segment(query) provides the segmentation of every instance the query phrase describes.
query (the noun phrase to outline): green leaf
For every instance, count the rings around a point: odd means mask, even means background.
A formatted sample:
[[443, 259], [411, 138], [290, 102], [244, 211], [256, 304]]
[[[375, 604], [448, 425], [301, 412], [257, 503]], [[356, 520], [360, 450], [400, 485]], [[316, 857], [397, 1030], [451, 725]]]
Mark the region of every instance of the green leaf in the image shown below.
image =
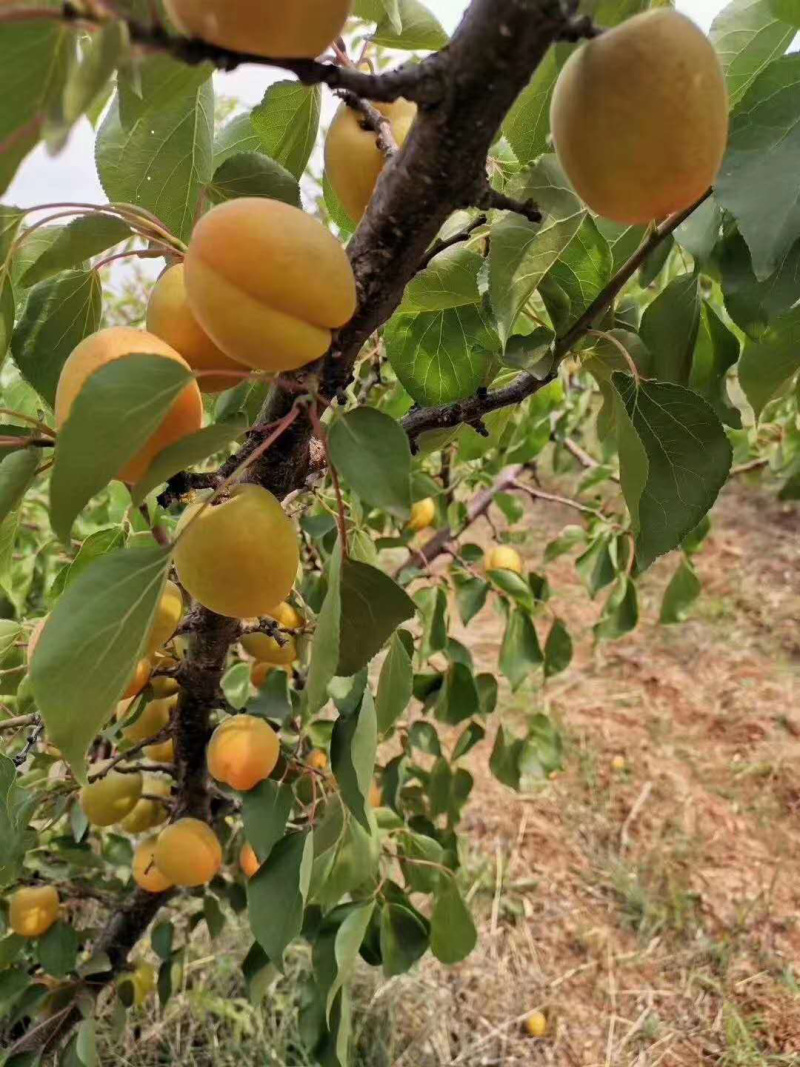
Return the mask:
[[12, 355], [23, 376], [52, 408], [59, 378], [65, 362], [76, 346], [86, 337], [98, 329], [101, 317], [102, 287], [96, 271], [70, 271], [42, 282], [32, 288], [20, 320], [14, 332], [11, 345]]
[[628, 376], [616, 373], [612, 380], [647, 454], [649, 464], [647, 480], [639, 505], [639, 529], [636, 545], [638, 567], [643, 571], [659, 556], [675, 548], [711, 508], [729, 473], [732, 456], [731, 448], [723, 429], [711, 407], [698, 395], [680, 386], [666, 383], [636, 383]]
[[458, 609], [463, 625], [467, 626], [472, 619], [481, 611], [485, 603], [490, 587], [488, 583], [480, 578], [454, 573], [453, 578]]
[[220, 129], [216, 136], [214, 143], [214, 169], [217, 170], [229, 158], [244, 153], [260, 152], [261, 142], [253, 126], [249, 111], [233, 118]]
[[481, 255], [459, 244], [440, 252], [407, 286], [397, 314], [411, 314], [440, 311], [452, 308], [478, 304], [482, 301], [477, 278], [485, 262]]
[[512, 690], [517, 690], [530, 672], [543, 663], [544, 659], [534, 625], [528, 612], [517, 608], [510, 612], [500, 653], [499, 664], [500, 669], [510, 683]]
[[99, 177], [109, 200], [128, 203], [151, 210], [179, 239], [188, 240], [195, 221], [200, 194], [212, 177], [214, 95], [208, 66], [193, 70], [163, 55], [144, 58], [136, 67], [142, 93], [137, 94], [129, 73], [120, 78], [119, 90], [99, 130], [96, 145], [96, 160]]
[[520, 762], [524, 749], [525, 742], [520, 739], [513, 739], [507, 743], [504, 727], [499, 726], [496, 735], [492, 753], [490, 757], [489, 766], [494, 777], [503, 784], [515, 790], [519, 790], [521, 777]]
[[[344, 984], [349, 981], [354, 971], [360, 948], [375, 908], [375, 901], [352, 906], [344, 920], [335, 930], [332, 937], [333, 945], [332, 959], [333, 973], [325, 984], [328, 988], [326, 1005], [327, 1015], [329, 1019], [334, 1000]], [[318, 958], [317, 946], [315, 946], [314, 961], [316, 966]], [[318, 983], [320, 980], [320, 968], [315, 966]]]
[[540, 713], [532, 717], [529, 724], [528, 736], [524, 742], [520, 760], [521, 777], [533, 776], [545, 779], [550, 773], [563, 769], [563, 738], [547, 715]]
[[766, 405], [800, 368], [800, 309], [794, 309], [780, 318], [764, 333], [759, 341], [746, 343], [739, 364], [739, 382], [758, 420]]
[[477, 931], [471, 915], [464, 902], [454, 877], [444, 875], [440, 876], [439, 889], [437, 893], [431, 918], [431, 951], [444, 964], [451, 965], [461, 962], [472, 952], [477, 943]]
[[413, 676], [411, 659], [399, 633], [395, 633], [391, 639], [388, 652], [381, 669], [375, 702], [378, 734], [382, 737], [388, 733], [405, 710], [411, 700]]
[[705, 260], [711, 253], [719, 238], [722, 219], [722, 213], [714, 195], [711, 195], [691, 213], [687, 219], [674, 232], [675, 241], [696, 259]]
[[409, 518], [411, 506], [411, 451], [407, 435], [396, 420], [374, 408], [363, 406], [351, 411], [336, 420], [328, 431], [328, 443], [332, 463], [346, 484], [367, 504], [384, 510], [401, 519]]
[[342, 714], [334, 725], [331, 741], [331, 768], [340, 788], [341, 797], [363, 828], [370, 834], [371, 829], [368, 817], [369, 803], [368, 798], [374, 775], [378, 730], [374, 703], [370, 689], [366, 689], [360, 706], [356, 712], [346, 717]]
[[223, 931], [225, 924], [225, 917], [216, 899], [207, 894], [203, 901], [203, 916], [205, 919], [209, 934], [212, 939], [216, 939]]
[[485, 728], [476, 722], [470, 722], [461, 734], [453, 748], [451, 759], [454, 762], [464, 757], [473, 747], [484, 739], [486, 733]]
[[702, 305], [701, 324], [698, 338], [693, 357], [689, 387], [709, 402], [722, 422], [734, 428], [741, 428], [741, 415], [731, 402], [727, 387], [727, 373], [739, 359], [740, 349], [739, 341], [722, 321], [709, 303], [704, 301]]
[[399, 0], [355, 0], [354, 13], [356, 17], [374, 22], [380, 22], [386, 14], [393, 27], [398, 34], [402, 31], [402, 22], [399, 7]]
[[328, 701], [328, 686], [337, 673], [337, 667], [340, 657], [340, 637], [342, 613], [341, 572], [341, 552], [337, 541], [330, 562], [328, 572], [328, 589], [317, 622], [307, 682], [303, 695], [305, 703], [305, 718], [316, 714]]
[[64, 542], [68, 543], [75, 518], [92, 497], [104, 487], [156, 432], [175, 401], [192, 377], [190, 371], [180, 363], [159, 356], [140, 353], [115, 359], [90, 375], [74, 402], [70, 414], [59, 435], [51, 487], [51, 518], [55, 532]]
[[637, 626], [639, 616], [636, 583], [630, 578], [622, 574], [618, 579], [605, 605], [601, 619], [593, 629], [597, 639], [615, 640], [631, 632]]
[[524, 165], [531, 163], [547, 149], [550, 130], [550, 105], [554, 87], [561, 70], [570, 54], [574, 51], [574, 45], [558, 44], [550, 48], [536, 70], [528, 86], [520, 95], [505, 119], [503, 131], [519, 162]]
[[408, 743], [410, 748], [417, 748], [428, 755], [440, 756], [442, 751], [437, 731], [433, 724], [425, 721], [416, 721], [411, 725], [408, 735]]
[[717, 16], [711, 26], [710, 37], [720, 58], [729, 91], [731, 106], [736, 105], [763, 70], [786, 51], [794, 36], [792, 28], [776, 18], [772, 8], [773, 0], [732, 0]]
[[122, 21], [111, 21], [104, 25], [83, 43], [81, 62], [73, 65], [65, 83], [63, 107], [65, 124], [71, 125], [87, 111], [107, 87], [118, 65], [126, 58], [129, 48], [129, 35], [127, 25]]
[[737, 231], [720, 243], [717, 254], [717, 261], [721, 274], [721, 282], [726, 310], [734, 322], [753, 339], [757, 340], [771, 322], [789, 310], [800, 298], [800, 240], [796, 241], [781, 260], [775, 272], [761, 282], [757, 280], [753, 271], [750, 253], [746, 242]]
[[300, 208], [300, 189], [296, 178], [279, 163], [260, 152], [249, 152], [232, 155], [219, 166], [206, 190], [211, 201], [215, 204], [241, 197], [259, 197], [275, 199], [296, 207]]
[[565, 333], [571, 324], [579, 318], [603, 289], [611, 277], [613, 257], [607, 242], [592, 219], [586, 215], [574, 237], [542, 281], [539, 288], [557, 334]]
[[644, 445], [618, 392], [609, 386], [613, 400], [613, 407], [620, 467], [620, 482], [631, 519], [631, 525], [634, 533], [638, 533], [641, 526], [639, 509], [642, 495], [647, 485], [649, 474], [649, 461]]
[[696, 275], [685, 274], [672, 281], [648, 306], [642, 318], [640, 335], [651, 356], [649, 374], [660, 381], [671, 382], [681, 385], [688, 384], [700, 322], [699, 284]]
[[39, 140], [43, 125], [60, 101], [74, 45], [74, 34], [66, 23], [54, 21], [4, 22], [0, 44], [0, 143], [4, 147], [0, 157], [0, 194], [4, 193], [10, 184], [20, 163]]
[[479, 388], [488, 384], [494, 356], [498, 346], [494, 325], [485, 310], [478, 306], [468, 305], [435, 312], [411, 315], [395, 314], [384, 329], [384, 341], [388, 358], [401, 383], [414, 400], [422, 406], [445, 404], [472, 395]]
[[646, 228], [641, 226], [626, 226], [601, 218], [596, 218], [596, 225], [606, 240], [612, 253], [612, 272], [617, 273], [621, 268], [634, 254], [638, 249], [646, 235]]
[[13, 243], [17, 237], [24, 215], [20, 209], [0, 204], [0, 262], [5, 264], [7, 258]]
[[181, 439], [160, 452], [153, 460], [145, 476], [131, 491], [132, 502], [135, 507], [141, 504], [154, 489], [169, 480], [172, 476], [205, 460], [216, 453], [227, 449], [229, 445], [246, 431], [247, 425], [243, 419], [233, 419], [230, 421], [211, 425], [195, 433]]
[[800, 0], [770, 0], [770, 8], [774, 16], [779, 19], [796, 28], [800, 28]]
[[80, 1024], [76, 1032], [76, 1054], [83, 1067], [98, 1067], [99, 1062], [96, 1044], [96, 1021], [92, 1018], [86, 1018]]
[[161, 922], [154, 927], [151, 934], [151, 946], [155, 952], [162, 960], [166, 961], [170, 959], [172, 954], [174, 935], [174, 928], [172, 922]]
[[23, 287], [29, 287], [63, 271], [81, 268], [88, 260], [127, 239], [132, 235], [129, 225], [120, 218], [97, 212], [77, 218], [59, 230], [53, 242], [49, 244], [22, 276], [20, 283]]
[[43, 460], [43, 451], [38, 448], [28, 448], [12, 452], [0, 462], [0, 523], [16, 509], [30, 487], [33, 483], [38, 466]]
[[571, 637], [565, 625], [559, 618], [555, 618], [552, 625], [546, 641], [544, 653], [544, 668], [545, 678], [553, 677], [568, 668], [572, 660], [573, 654], [573, 645]]
[[544, 222], [535, 224], [512, 212], [508, 212], [492, 225], [489, 261], [489, 292], [492, 306], [498, 320], [500, 337], [504, 347], [513, 331], [518, 316], [533, 293], [576, 236], [586, 214], [579, 200], [569, 187], [553, 156], [544, 156], [528, 174], [523, 184], [513, 188], [513, 195], [534, 199], [543, 211]]
[[800, 132], [796, 120], [800, 105], [800, 55], [791, 55], [771, 63], [759, 76], [733, 114], [727, 150], [715, 188], [717, 198], [721, 206], [733, 214], [751, 251], [754, 271], [760, 281], [775, 271], [788, 251], [800, 236], [800, 205], [793, 180], [800, 166]]
[[77, 555], [73, 561], [65, 565], [57, 575], [50, 591], [50, 600], [56, 600], [63, 592], [94, 560], [111, 552], [125, 544], [125, 535], [122, 529], [117, 527], [96, 531], [84, 541]]
[[67, 589], [51, 613], [38, 645], [31, 671], [34, 692], [51, 743], [60, 748], [79, 781], [85, 782], [84, 755], [93, 739], [111, 715], [130, 679], [132, 665], [139, 660], [165, 583], [170, 561], [170, 550], [158, 547], [116, 551], [95, 561]]
[[248, 910], [253, 933], [272, 963], [282, 972], [284, 950], [301, 932], [304, 910], [310, 882], [313, 857], [313, 832], [290, 833], [274, 846], [269, 859], [247, 883]]
[[281, 165], [298, 180], [302, 177], [314, 147], [318, 132], [322, 97], [319, 85], [307, 88], [294, 81], [280, 81], [268, 88], [262, 101], [251, 113], [251, 123], [264, 153]]
[[460, 662], [451, 663], [444, 677], [435, 708], [435, 716], [440, 721], [455, 725], [480, 713], [480, 702], [475, 678], [469, 666]]
[[0, 366], [8, 353], [12, 338], [16, 311], [14, 290], [11, 278], [8, 272], [0, 268]]
[[37, 957], [40, 964], [46, 973], [57, 978], [64, 977], [75, 969], [77, 962], [77, 955], [79, 944], [79, 936], [73, 927], [64, 921], [58, 921], [37, 941]]
[[289, 677], [285, 670], [274, 669], [269, 674], [265, 682], [260, 688], [257, 696], [247, 706], [247, 711], [251, 714], [259, 716], [282, 723], [295, 713], [292, 698], [293, 691], [289, 687]]
[[220, 682], [224, 698], [235, 710], [240, 711], [247, 705], [249, 699], [251, 686], [251, 667], [249, 663], [238, 661], [226, 670]]
[[414, 602], [388, 575], [374, 567], [351, 559], [344, 559], [341, 570], [341, 631], [337, 675], [348, 677], [358, 673], [380, 650], [400, 624], [411, 618], [415, 612]]
[[430, 939], [429, 929], [424, 920], [419, 914], [399, 904], [385, 903], [381, 912], [380, 945], [384, 974], [387, 978], [406, 973], [427, 951]]
[[444, 47], [449, 39], [440, 22], [420, 0], [398, 0], [399, 20], [403, 29], [398, 32], [397, 25], [398, 18], [388, 14], [378, 25], [372, 38], [374, 44], [394, 49], [434, 51]]
[[682, 558], [665, 591], [661, 604], [660, 621], [662, 625], [676, 624], [684, 621], [688, 615], [690, 608], [700, 595], [702, 588], [701, 584], [691, 563], [686, 558]]

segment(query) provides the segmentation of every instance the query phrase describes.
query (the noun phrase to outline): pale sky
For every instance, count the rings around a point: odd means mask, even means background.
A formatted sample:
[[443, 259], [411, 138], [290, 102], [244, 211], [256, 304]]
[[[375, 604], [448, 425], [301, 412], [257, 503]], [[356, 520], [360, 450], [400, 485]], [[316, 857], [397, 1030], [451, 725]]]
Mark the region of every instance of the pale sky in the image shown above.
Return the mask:
[[[5, 203], [23, 207], [65, 200], [98, 203], [106, 202], [106, 198], [97, 178], [93, 160], [94, 132], [87, 121], [83, 120], [75, 129], [65, 150], [55, 158], [50, 158], [40, 146], [24, 163], [3, 199]], [[217, 91], [223, 95], [236, 97], [252, 107], [261, 100], [267, 85], [287, 75], [251, 65], [231, 74], [216, 75]], [[676, 7], [691, 17], [707, 32], [715, 15], [725, 6], [726, 0], [676, 0]], [[426, 0], [428, 6], [437, 16], [448, 32], [454, 30], [470, 0]]]

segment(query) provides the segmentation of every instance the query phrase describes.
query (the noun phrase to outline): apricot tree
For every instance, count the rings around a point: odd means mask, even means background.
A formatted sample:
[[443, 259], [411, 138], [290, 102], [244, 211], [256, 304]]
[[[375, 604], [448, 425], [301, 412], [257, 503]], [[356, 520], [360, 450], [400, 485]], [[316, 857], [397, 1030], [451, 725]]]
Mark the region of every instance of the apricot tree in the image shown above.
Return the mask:
[[[709, 511], [730, 475], [771, 467], [788, 501], [799, 497], [800, 221], [796, 205], [800, 57], [785, 54], [800, 24], [797, 0], [731, 0], [706, 37], [664, 3], [636, 0], [473, 0], [451, 39], [422, 0], [195, 0], [13, 0], [0, 6], [0, 184], [5, 192], [29, 152], [40, 142], [56, 155], [84, 116], [95, 125], [97, 169], [109, 203], [0, 207], [0, 342], [4, 352], [0, 482], [0, 737], [0, 887], [0, 1013], [5, 1065], [95, 1063], [95, 1014], [124, 1019], [155, 991], [164, 1005], [197, 924], [216, 937], [230, 912], [247, 913], [253, 940], [242, 969], [252, 992], [295, 942], [309, 945], [313, 962], [302, 1027], [315, 1062], [346, 1067], [350, 1034], [350, 980], [358, 957], [391, 978], [431, 952], [446, 965], [461, 962], [476, 944], [476, 926], [462, 894], [459, 824], [474, 784], [466, 757], [483, 759], [509, 790], [546, 778], [562, 764], [562, 734], [547, 712], [547, 682], [570, 666], [574, 645], [545, 568], [568, 552], [598, 609], [593, 640], [617, 640], [638, 625], [640, 584], [654, 560], [674, 554], [659, 619], [679, 623], [702, 591], [693, 560], [710, 528]], [[213, 74], [246, 63], [285, 70], [257, 107], [216, 125]], [[115, 319], [109, 270], [126, 256], [159, 262], [134, 321]], [[497, 664], [487, 669], [452, 632], [491, 604], [505, 629]], [[500, 683], [512, 690], [531, 684], [531, 712], [521, 729], [496, 722]], [[576, 520], [549, 542], [535, 528], [537, 508], [565, 506]], [[480, 518], [504, 524], [488, 548], [470, 539]], [[337, 106], [323, 150], [321, 111], [331, 94]], [[100, 929], [85, 920], [86, 897], [104, 913]], [[545, 490], [537, 474], [545, 469], [564, 484]], [[547, 1019], [530, 1024], [531, 1039], [547, 1038]], [[158, 975], [137, 948], [147, 938]]]

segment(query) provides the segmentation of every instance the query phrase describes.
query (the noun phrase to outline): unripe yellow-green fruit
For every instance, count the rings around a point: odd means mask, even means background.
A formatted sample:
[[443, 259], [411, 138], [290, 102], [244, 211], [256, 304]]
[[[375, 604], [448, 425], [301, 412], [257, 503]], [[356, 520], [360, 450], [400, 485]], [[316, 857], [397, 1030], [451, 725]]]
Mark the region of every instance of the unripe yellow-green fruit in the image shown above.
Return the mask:
[[200, 390], [207, 393], [218, 393], [240, 384], [243, 379], [244, 366], [229, 357], [219, 349], [203, 330], [189, 307], [186, 295], [183, 263], [170, 267], [158, 280], [152, 291], [147, 310], [147, 327], [150, 332], [159, 337], [182, 355], [192, 369], [196, 371], [209, 371], [220, 370], [221, 374], [205, 375], [197, 379]]
[[557, 81], [551, 104], [551, 128], [559, 161], [575, 190], [595, 213], [622, 224], [645, 224], [692, 205], [716, 179], [726, 147], [728, 128], [728, 96], [719, 60], [711, 43], [691, 20], [665, 6], [635, 16], [583, 45], [569, 58]]
[[148, 795], [141, 798], [130, 813], [119, 824], [121, 829], [130, 834], [140, 834], [153, 829], [166, 821], [169, 814], [169, 807], [158, 800], [148, 798], [152, 796], [161, 797], [168, 801], [171, 795], [171, 781], [165, 777], [154, 775], [146, 775], [143, 780], [143, 793]]
[[205, 823], [193, 818], [183, 818], [165, 828], [157, 838], [154, 856], [159, 871], [176, 885], [192, 887], [207, 884], [218, 872], [222, 864], [222, 851], [220, 843], [213, 830]]
[[21, 888], [12, 894], [9, 903], [9, 925], [12, 932], [20, 937], [35, 938], [44, 934], [58, 919], [60, 906], [58, 891], [52, 886]]
[[208, 770], [212, 777], [241, 792], [250, 791], [261, 781], [269, 777], [277, 764], [280, 753], [280, 743], [277, 734], [265, 720], [252, 715], [240, 714], [226, 719], [214, 732], [208, 746], [207, 755]]
[[181, 582], [185, 589], [205, 607], [221, 615], [245, 619], [263, 615], [286, 597], [292, 588], [299, 563], [298, 539], [293, 525], [276, 498], [266, 490], [254, 484], [242, 484], [234, 488], [229, 499], [221, 504], [207, 507], [201, 513], [202, 503], [187, 509], [178, 525], [174, 561]]
[[485, 552], [484, 565], [486, 572], [503, 569], [509, 570], [519, 575], [523, 573], [523, 563], [519, 554], [513, 547], [505, 545], [496, 545]]
[[431, 526], [434, 521], [436, 513], [436, 508], [434, 500], [431, 497], [412, 503], [411, 516], [406, 528], [412, 531], [420, 531]]
[[181, 590], [174, 582], [168, 579], [165, 584], [147, 642], [146, 651], [148, 655], [152, 655], [172, 637], [177, 629], [182, 617], [184, 608]]
[[153, 966], [148, 963], [140, 963], [129, 977], [134, 991], [134, 1006], [141, 1007], [149, 996], [153, 993], [156, 988], [157, 980], [156, 972]]
[[164, 764], [170, 764], [174, 763], [175, 753], [174, 741], [170, 738], [165, 741], [148, 746], [144, 748], [143, 753], [146, 758], [154, 762]]
[[133, 810], [140, 798], [143, 786], [142, 776], [139, 772], [130, 774], [112, 770], [99, 779], [96, 775], [104, 771], [109, 761], [105, 761], [95, 768], [95, 781], [90, 771], [90, 783], [82, 788], [79, 794], [79, 803], [89, 823], [94, 826], [105, 827], [118, 823]]
[[[338, 110], [327, 135], [325, 146], [325, 171], [332, 188], [349, 217], [356, 223], [360, 221], [368, 205], [385, 162], [385, 157], [378, 147], [376, 132], [364, 128], [362, 114], [342, 103]], [[390, 121], [395, 141], [402, 148], [417, 115], [417, 104], [401, 99], [393, 103], [373, 103], [374, 107]]]
[[277, 58], [315, 58], [338, 38], [352, 9], [352, 0], [290, 0], [280, 3], [269, 0], [166, 0], [167, 12], [178, 29], [185, 34], [231, 50]]
[[[177, 695], [151, 701], [145, 705], [138, 717], [132, 724], [123, 730], [123, 737], [132, 744], [138, 744], [156, 735], [169, 724], [171, 714], [177, 702]], [[123, 703], [118, 710], [118, 715], [123, 718], [127, 715], [128, 707]]]
[[344, 248], [318, 220], [294, 207], [273, 199], [239, 198], [215, 207], [202, 218], [194, 230], [184, 264], [187, 295], [191, 310], [204, 330], [229, 357], [258, 370], [277, 372], [296, 369], [322, 356], [331, 345], [331, 331], [347, 324], [357, 308], [354, 275]]
[[[56, 425], [60, 431], [68, 418], [75, 400], [92, 374], [115, 360], [134, 354], [154, 355], [175, 361], [189, 368], [184, 358], [158, 337], [145, 331], [124, 327], [112, 327], [89, 336], [76, 347], [65, 363], [58, 383], [55, 404]], [[203, 422], [203, 407], [200, 392], [195, 381], [190, 381], [173, 403], [159, 427], [136, 455], [118, 473], [117, 478], [133, 485], [142, 478], [159, 452], [183, 438], [200, 430]]]
[[524, 1024], [526, 1032], [532, 1037], [537, 1038], [541, 1038], [545, 1036], [547, 1032], [547, 1018], [542, 1012], [537, 1011], [530, 1014], [526, 1019]]
[[269, 664], [273, 666], [287, 666], [295, 662], [297, 658], [297, 651], [295, 639], [285, 634], [281, 635], [282, 644], [275, 638], [265, 633], [258, 632], [244, 635], [241, 640], [242, 645], [248, 654], [253, 656], [257, 661]]
[[141, 842], [135, 850], [133, 864], [133, 874], [134, 880], [139, 887], [150, 893], [156, 894], [164, 892], [173, 887], [174, 883], [159, 869], [155, 861], [155, 852], [158, 838], [152, 837]]
[[258, 871], [260, 867], [259, 861], [255, 852], [250, 844], [246, 842], [241, 849], [239, 856], [239, 863], [242, 870], [247, 878], [253, 877]]
[[143, 658], [138, 662], [132, 679], [123, 695], [123, 700], [129, 699], [136, 696], [148, 683], [152, 669], [152, 664], [148, 658]]

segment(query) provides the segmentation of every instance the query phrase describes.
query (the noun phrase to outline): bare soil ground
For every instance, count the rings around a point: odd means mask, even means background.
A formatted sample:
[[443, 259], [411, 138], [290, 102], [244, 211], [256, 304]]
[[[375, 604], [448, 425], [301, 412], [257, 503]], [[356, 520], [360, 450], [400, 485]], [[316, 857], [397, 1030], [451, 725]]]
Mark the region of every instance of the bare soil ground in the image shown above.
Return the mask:
[[[715, 509], [713, 531], [697, 561], [704, 592], [689, 623], [661, 628], [657, 608], [675, 560], [661, 562], [643, 582], [642, 621], [633, 636], [594, 648], [591, 628], [601, 609], [586, 598], [570, 557], [559, 559], [548, 571], [558, 606], [577, 643], [572, 667], [545, 687], [526, 687], [502, 701], [504, 722], [519, 729], [526, 715], [544, 708], [557, 718], [568, 741], [565, 771], [532, 794], [514, 795], [490, 778], [485, 745], [475, 750], [470, 766], [477, 780], [464, 822], [471, 845], [472, 895], [484, 904], [480, 948], [455, 970], [432, 963], [376, 994], [394, 1000], [397, 1025], [408, 1038], [392, 1067], [556, 1064], [592, 1067], [800, 1064], [800, 511], [779, 504], [766, 490], [737, 483]], [[478, 661], [488, 669], [495, 664], [501, 624], [488, 607], [464, 635]], [[543, 547], [570, 515], [548, 503], [530, 514], [542, 536], [527, 562], [541, 570]], [[546, 1012], [550, 1030], [542, 1041], [525, 1036], [520, 1021], [535, 1008]]]

